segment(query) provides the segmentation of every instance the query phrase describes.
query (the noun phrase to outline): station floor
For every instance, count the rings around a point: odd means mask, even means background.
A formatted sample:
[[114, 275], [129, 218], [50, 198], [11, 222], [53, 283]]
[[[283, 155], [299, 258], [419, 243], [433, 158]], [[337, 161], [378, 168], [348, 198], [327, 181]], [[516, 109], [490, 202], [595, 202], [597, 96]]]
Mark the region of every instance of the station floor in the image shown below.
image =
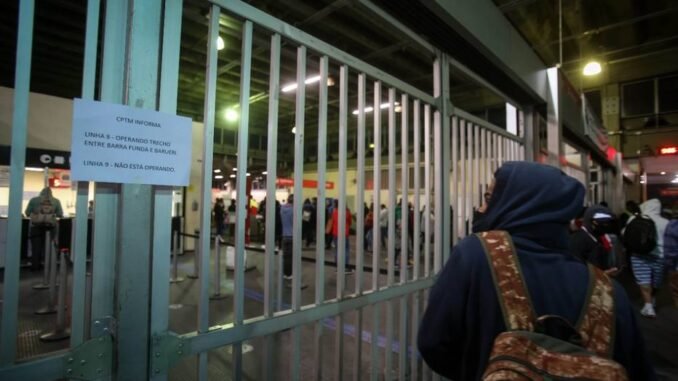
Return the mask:
[[[412, 356], [415, 352], [411, 340], [411, 322], [407, 322], [407, 342], [401, 341], [399, 335], [400, 299], [363, 308], [361, 325], [358, 324], [359, 313], [355, 311], [347, 313], [341, 318], [332, 318], [300, 327], [301, 345], [300, 379], [311, 379], [315, 369], [317, 351], [314, 340], [317, 327], [322, 329], [320, 344], [322, 349], [321, 368], [323, 379], [337, 380], [337, 339], [340, 334], [343, 338], [341, 379], [353, 379], [356, 361], [360, 361], [362, 378], [369, 377], [371, 368], [370, 353], [373, 339], [379, 348], [379, 372], [383, 375], [388, 345], [392, 348], [393, 379], [398, 379], [398, 362], [401, 350]], [[25, 359], [68, 347], [68, 340], [47, 343], [40, 340], [39, 336], [53, 328], [57, 316], [33, 314], [47, 302], [48, 292], [44, 290], [34, 290], [31, 286], [41, 280], [42, 272], [35, 273], [22, 268], [17, 350], [19, 359]], [[678, 380], [678, 351], [675, 344], [678, 340], [678, 309], [672, 306], [669, 291], [665, 288], [658, 296], [658, 317], [654, 319], [639, 318], [649, 352], [657, 371], [660, 380]], [[292, 344], [292, 329], [266, 338], [257, 338], [243, 344], [243, 380], [262, 380], [264, 368], [263, 351], [266, 340], [270, 341], [274, 355], [271, 366], [277, 380], [291, 380]], [[194, 272], [193, 254], [189, 252], [179, 257], [178, 273], [185, 281], [171, 284], [170, 329], [178, 334], [196, 330], [199, 280], [185, 276]], [[259, 250], [250, 250], [248, 254], [248, 268], [245, 283], [245, 319], [261, 316], [263, 312], [264, 268], [265, 254]], [[210, 326], [224, 324], [233, 321], [233, 273], [225, 269], [226, 262], [222, 259], [222, 280], [220, 293], [226, 297], [210, 301]], [[232, 380], [232, 347], [225, 347], [209, 352], [208, 379]], [[315, 299], [315, 248], [303, 250], [303, 283], [309, 286], [302, 290], [302, 305], [312, 304]], [[197, 357], [183, 358], [170, 372], [170, 381], [187, 381], [196, 379]], [[336, 296], [336, 277], [333, 250], [326, 250], [325, 297], [330, 300]], [[640, 295], [629, 274], [622, 274], [619, 278], [633, 300], [640, 304]], [[393, 342], [389, 343], [386, 332], [387, 312], [393, 308]], [[291, 289], [282, 287], [282, 309], [288, 309], [291, 302]], [[346, 293], [354, 293], [355, 275], [346, 275]], [[373, 273], [366, 270], [363, 280], [366, 289], [371, 289]], [[404, 301], [410, 318], [415, 297], [411, 297]], [[378, 323], [377, 336], [372, 337], [372, 326], [375, 310]], [[380, 272], [378, 279], [380, 286], [386, 286], [387, 276]], [[372, 259], [371, 253], [366, 253], [365, 266], [371, 266]], [[423, 309], [425, 295], [422, 291], [418, 296]], [[352, 243], [350, 259], [355, 260], [355, 247]], [[210, 295], [214, 294], [214, 283], [210, 283]], [[382, 258], [381, 269], [387, 266]], [[212, 255], [212, 267], [216, 256]]]

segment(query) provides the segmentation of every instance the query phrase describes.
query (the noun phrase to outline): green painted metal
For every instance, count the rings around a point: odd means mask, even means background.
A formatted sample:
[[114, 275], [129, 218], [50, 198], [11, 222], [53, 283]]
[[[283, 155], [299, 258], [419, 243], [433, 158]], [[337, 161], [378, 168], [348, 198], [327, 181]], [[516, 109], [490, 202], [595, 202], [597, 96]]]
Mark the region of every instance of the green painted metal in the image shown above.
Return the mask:
[[213, 327], [210, 331], [205, 333], [193, 332], [182, 335], [185, 340], [188, 349], [191, 355], [201, 353], [232, 344], [237, 342], [268, 335], [307, 324], [343, 313], [383, 302], [392, 298], [396, 298], [429, 288], [433, 285], [434, 279], [429, 278], [383, 289], [377, 292], [367, 292], [360, 296], [348, 296], [339, 303], [337, 299], [328, 300], [321, 305], [314, 305], [302, 308], [298, 311], [280, 313], [271, 318], [258, 317], [244, 321], [243, 325], [236, 327], [231, 323]]
[[[118, 260], [116, 286], [116, 314], [118, 328], [116, 357], [117, 361], [116, 376], [117, 380], [138, 380], [148, 377], [148, 365], [149, 341], [138, 338], [149, 338], [150, 298], [151, 294], [149, 278], [151, 271], [151, 242], [153, 221], [152, 216], [152, 189], [150, 185], [124, 184], [121, 190], [119, 216], [119, 227]], [[158, 98], [158, 84], [160, 64], [160, 41], [162, 13], [162, 4], [158, 2], [146, 2], [136, 1], [130, 3], [131, 9], [127, 15], [128, 35], [128, 53], [126, 63], [126, 103], [132, 107], [157, 110]]]
[[[248, 130], [249, 124], [249, 104], [252, 58], [253, 26], [250, 21], [245, 21], [242, 34], [240, 100], [240, 123], [238, 132], [238, 147], [237, 166], [239, 170], [237, 174], [237, 219], [235, 243], [234, 296], [234, 321], [236, 325], [242, 324], [244, 316], [245, 265], [244, 261], [245, 249], [245, 223], [250, 203], [246, 197], [246, 186], [248, 142], [249, 136]], [[242, 379], [242, 342], [233, 344], [233, 379]]]
[[[205, 93], [202, 168], [201, 182], [202, 188], [200, 199], [200, 230], [201, 234], [199, 240], [200, 257], [199, 264], [199, 277], [198, 324], [198, 332], [206, 332], [209, 328], [209, 278], [210, 260], [211, 202], [212, 169], [215, 114], [217, 67], [218, 52], [216, 45], [219, 29], [220, 8], [213, 4], [210, 11], [208, 38], [207, 63], [205, 82], [206, 95]], [[207, 369], [208, 359], [206, 353], [200, 355], [198, 361], [198, 380], [203, 381], [207, 379]]]
[[[153, 235], [151, 285], [151, 307], [150, 334], [155, 337], [162, 334], [168, 330], [169, 318], [168, 308], [170, 297], [169, 277], [170, 273], [170, 240], [166, 239], [171, 235], [171, 223], [172, 191], [171, 187], [162, 187], [158, 186], [153, 188]], [[183, 0], [166, 0], [164, 8], [164, 12], [160, 82], [159, 108], [160, 112], [176, 113], [178, 85], [179, 61], [182, 13]], [[148, 377], [155, 381], [167, 380], [167, 374], [163, 368], [159, 373], [155, 369], [160, 369], [154, 361], [157, 360], [154, 340]], [[169, 352], [169, 356], [176, 352]]]
[[[24, 174], [27, 132], [31, 62], [31, 57], [33, 33], [34, 0], [23, 0], [20, 2], [14, 92], [14, 107], [12, 119], [12, 130], [10, 176], [9, 215], [7, 233], [7, 237], [21, 237], [22, 212], [21, 208], [24, 188]], [[2, 320], [0, 326], [0, 366], [14, 363], [16, 352], [17, 326], [19, 291], [20, 252], [21, 241], [17, 239], [9, 239], [7, 243], [4, 274]]]
[[150, 358], [150, 364], [149, 368], [151, 377], [157, 378], [167, 374], [170, 369], [174, 366], [185, 356], [189, 353], [187, 344], [181, 336], [170, 332], [162, 335], [153, 335], [151, 339]]
[[[76, 347], [69, 353], [62, 358], [63, 376], [73, 380], [99, 380], [103, 378], [110, 377], [113, 373], [113, 365], [114, 361], [113, 354], [113, 339], [111, 335], [104, 335], [87, 341]], [[118, 367], [118, 379], [125, 379], [120, 375], [122, 367]]]
[[[380, 112], [373, 112], [374, 143], [373, 170], [373, 189], [380, 190], [381, 186], [381, 114]], [[377, 381], [379, 378], [379, 370], [380, 366], [379, 355], [379, 348], [376, 340], [372, 340], [370, 351], [371, 364], [370, 381]], [[380, 320], [379, 313], [379, 309], [376, 305], [372, 307], [372, 337], [378, 337]], [[373, 230], [373, 253], [381, 253], [381, 228]], [[380, 105], [382, 101], [382, 93], [381, 82], [377, 81], [374, 84], [374, 105]], [[374, 273], [379, 273], [380, 269], [380, 255], [373, 255], [373, 269]], [[376, 209], [380, 211], [381, 202], [380, 197], [380, 191], [373, 192], [374, 204]], [[379, 277], [372, 276], [372, 292], [378, 292], [379, 288]], [[374, 220], [379, 222], [379, 219]]]
[[[88, 206], [89, 182], [77, 182], [76, 213], [74, 224], [74, 232], [73, 255], [74, 259], [73, 272], [72, 301], [72, 318], [70, 346], [75, 347], [84, 342], [86, 335], [85, 329], [86, 325], [85, 318], [86, 273]], [[82, 99], [94, 100], [96, 76], [96, 61], [100, 6], [100, 0], [88, 0], [85, 41], [85, 48], [83, 68]]]

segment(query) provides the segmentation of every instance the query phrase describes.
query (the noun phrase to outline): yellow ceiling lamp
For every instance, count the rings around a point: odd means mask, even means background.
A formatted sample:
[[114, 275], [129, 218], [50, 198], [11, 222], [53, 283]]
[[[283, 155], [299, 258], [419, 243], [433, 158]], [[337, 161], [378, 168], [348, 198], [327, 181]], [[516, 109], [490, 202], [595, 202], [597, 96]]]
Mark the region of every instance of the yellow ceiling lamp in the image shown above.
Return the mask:
[[598, 61], [592, 60], [587, 63], [584, 67], [582, 72], [584, 76], [593, 76], [598, 74], [601, 73], [602, 69], [601, 65]]

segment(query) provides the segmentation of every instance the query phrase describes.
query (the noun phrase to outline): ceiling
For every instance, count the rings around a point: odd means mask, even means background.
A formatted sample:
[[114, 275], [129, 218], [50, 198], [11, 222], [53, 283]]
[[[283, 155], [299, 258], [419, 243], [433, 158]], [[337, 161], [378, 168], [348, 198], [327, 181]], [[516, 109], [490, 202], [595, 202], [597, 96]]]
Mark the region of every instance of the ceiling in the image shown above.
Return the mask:
[[[631, 74], [628, 70], [618, 70], [626, 75], [641, 78], [651, 74], [653, 62], [667, 55], [678, 59], [678, 23], [673, 21], [678, 15], [678, 0], [601, 0], [595, 1], [563, 0], [563, 68], [575, 74], [584, 59], [593, 54], [604, 59], [608, 66], [620, 68], [632, 62], [635, 68]], [[386, 22], [375, 22], [376, 16], [355, 0], [253, 0], [248, 3], [427, 92], [432, 92], [432, 54]], [[83, 54], [86, 0], [37, 0], [31, 83], [31, 91], [69, 98], [80, 96]], [[520, 93], [504, 73], [493, 68], [489, 61], [427, 9], [425, 2], [373, 1], [435, 45], [447, 50], [459, 61], [466, 63], [504, 93], [521, 102], [529, 101], [529, 95]], [[201, 122], [203, 114], [208, 2], [204, 0], [184, 0], [182, 27], [178, 112]], [[548, 67], [559, 62], [558, 2], [554, 0], [493, 0], [499, 8], [515, 26]], [[227, 47], [219, 53], [216, 127], [236, 131], [236, 126], [228, 123], [222, 116], [224, 110], [237, 105], [239, 96], [241, 19], [222, 13], [219, 32]], [[250, 130], [265, 135], [267, 123], [267, 96], [269, 72], [269, 33], [255, 26], [253, 54]], [[457, 72], [451, 74], [452, 101], [456, 106], [475, 113], [502, 106], [505, 100], [499, 95]], [[0, 77], [0, 85], [11, 87], [13, 82], [18, 0], [0, 1]], [[283, 40], [281, 79], [282, 85], [295, 79], [296, 45]], [[282, 129], [294, 126], [294, 92], [280, 95], [280, 125]], [[307, 86], [306, 119], [308, 134], [312, 138], [317, 114], [317, 89]], [[338, 117], [338, 86], [332, 86], [329, 95], [329, 124], [335, 124]], [[349, 103], [357, 105], [356, 73], [349, 73]], [[318, 72], [318, 55], [309, 50], [307, 65], [309, 75]], [[279, 147], [289, 152], [292, 134], [281, 134]], [[337, 81], [339, 68], [336, 62], [330, 62], [330, 76]]]

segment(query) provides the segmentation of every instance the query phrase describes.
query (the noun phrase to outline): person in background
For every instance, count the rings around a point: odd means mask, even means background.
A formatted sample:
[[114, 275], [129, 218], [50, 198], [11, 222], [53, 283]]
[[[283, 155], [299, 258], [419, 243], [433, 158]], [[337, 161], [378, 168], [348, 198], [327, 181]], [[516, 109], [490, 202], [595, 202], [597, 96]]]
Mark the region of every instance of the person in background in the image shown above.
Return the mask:
[[[557, 315], [570, 325], [576, 324], [586, 303], [589, 280], [589, 268], [568, 253], [568, 224], [580, 210], [584, 199], [585, 190], [581, 183], [554, 167], [528, 162], [506, 162], [495, 172], [494, 181], [489, 189], [489, 202], [482, 206], [480, 220], [474, 221], [474, 233], [503, 229], [509, 234], [519, 263], [520, 274], [526, 286], [536, 316]], [[481, 241], [477, 235], [470, 235], [457, 244], [431, 290], [426, 311], [419, 326], [418, 347], [420, 354], [433, 371], [449, 379], [467, 381], [480, 380], [487, 366], [495, 339], [507, 329], [490, 265]], [[633, 309], [622, 286], [612, 280], [614, 330], [612, 359], [626, 368], [630, 380], [653, 381], [656, 377], [649, 361]], [[512, 281], [523, 282], [513, 276]]]
[[372, 204], [368, 210], [365, 216], [365, 223], [364, 221], [365, 229], [365, 237], [363, 241], [363, 246], [365, 251], [371, 252], [372, 250], [373, 229], [374, 225], [374, 205]]
[[302, 237], [306, 242], [305, 246], [308, 248], [313, 240], [312, 234], [313, 234], [312, 228], [312, 224], [313, 208], [310, 199], [306, 198], [304, 201], [302, 209]]
[[[326, 204], [325, 225], [326, 226], [331, 223], [334, 202], [331, 198], [326, 200]], [[334, 244], [333, 239], [331, 232], [326, 230], [325, 239], [325, 249], [327, 250], [331, 249]]]
[[60, 201], [54, 197], [50, 188], [46, 187], [41, 190], [39, 195], [30, 199], [24, 213], [30, 220], [30, 227], [29, 236], [31, 240], [31, 250], [32, 254], [31, 261], [31, 270], [38, 271], [41, 267], [41, 262], [45, 260], [45, 255], [46, 233], [49, 232], [51, 241], [56, 241], [56, 232], [57, 218], [63, 218], [63, 210]]
[[626, 202], [626, 208], [624, 212], [620, 215], [619, 219], [619, 223], [620, 229], [623, 229], [626, 225], [631, 217], [636, 215], [640, 213], [640, 209], [638, 205], [635, 201], [630, 200]]
[[229, 230], [229, 234], [232, 239], [235, 235], [235, 227], [237, 215], [236, 210], [237, 208], [235, 199], [231, 199], [230, 205], [229, 206], [227, 210], [227, 219], [226, 219]]
[[280, 214], [282, 226], [282, 241], [283, 263], [283, 276], [286, 281], [291, 281], [293, 273], [292, 267], [293, 253], [293, 240], [294, 218], [294, 210], [293, 206], [294, 200], [294, 195], [290, 194], [287, 199], [287, 203], [281, 206], [280, 210]]
[[[650, 218], [654, 224], [656, 231], [656, 244], [654, 249], [647, 255], [641, 255], [630, 251], [631, 259], [631, 264], [634, 276], [642, 294], [644, 305], [640, 312], [643, 316], [651, 318], [656, 317], [656, 300], [654, 296], [662, 284], [664, 275], [663, 244], [664, 234], [669, 221], [661, 216], [661, 202], [657, 199], [650, 199], [640, 205], [640, 214]], [[630, 217], [627, 223], [627, 230], [629, 229], [629, 225], [638, 215]]]
[[388, 211], [385, 205], [383, 204], [382, 203], [381, 208], [379, 215], [379, 226], [381, 230], [381, 248], [386, 248], [386, 240], [388, 233]]
[[666, 228], [664, 235], [664, 255], [666, 266], [669, 272], [669, 279], [674, 306], [678, 309], [678, 219], [674, 219], [670, 221]]
[[[331, 231], [335, 244], [335, 248], [334, 252], [335, 262], [338, 266], [339, 238], [339, 215], [338, 200], [334, 200], [334, 206], [331, 218]], [[352, 219], [351, 213], [348, 207], [346, 207], [345, 226], [345, 273], [348, 274], [352, 274], [353, 270], [349, 269], [348, 266], [350, 262], [350, 231]]]
[[213, 213], [215, 221], [216, 229], [216, 234], [223, 238], [222, 236], [224, 232], [225, 212], [225, 206], [222, 198], [217, 198], [213, 209]]
[[610, 260], [612, 249], [611, 241], [605, 236], [610, 233], [614, 226], [614, 217], [612, 212], [607, 208], [600, 205], [588, 207], [584, 214], [581, 228], [572, 233], [569, 240], [570, 253], [585, 263], [590, 263], [605, 271], [613, 272], [618, 269], [615, 267], [611, 267]]

